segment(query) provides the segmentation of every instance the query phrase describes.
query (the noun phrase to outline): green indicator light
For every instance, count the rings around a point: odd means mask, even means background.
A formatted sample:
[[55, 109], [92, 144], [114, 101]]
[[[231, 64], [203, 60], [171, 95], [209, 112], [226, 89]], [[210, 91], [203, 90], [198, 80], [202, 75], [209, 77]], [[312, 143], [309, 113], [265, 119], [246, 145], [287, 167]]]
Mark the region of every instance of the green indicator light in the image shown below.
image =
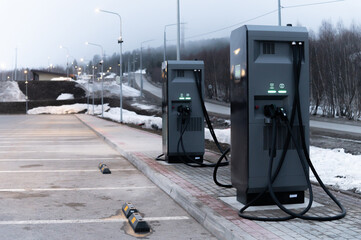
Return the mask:
[[287, 90], [279, 90], [278, 93], [287, 93]]
[[268, 90], [268, 93], [273, 94], [278, 92], [275, 90]]
[[191, 100], [191, 97], [187, 97], [184, 99], [188, 100]]
[[182, 97], [179, 97], [179, 100], [184, 100], [186, 98]]

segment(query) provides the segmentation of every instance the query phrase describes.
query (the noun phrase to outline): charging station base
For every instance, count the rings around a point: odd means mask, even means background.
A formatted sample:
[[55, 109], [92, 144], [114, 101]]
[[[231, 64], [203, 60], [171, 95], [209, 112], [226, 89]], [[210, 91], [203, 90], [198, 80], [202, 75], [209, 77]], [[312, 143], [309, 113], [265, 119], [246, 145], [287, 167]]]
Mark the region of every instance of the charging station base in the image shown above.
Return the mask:
[[[169, 163], [185, 163], [183, 162], [190, 163], [203, 163], [203, 155], [189, 155], [188, 157], [180, 155], [176, 155], [178, 156], [166, 156], [165, 160]], [[189, 161], [191, 160], [189, 158], [193, 159], [193, 161]]]
[[[293, 204], [304, 203], [304, 191], [294, 191], [290, 192], [275, 192], [275, 194], [277, 198], [281, 204]], [[237, 191], [237, 200], [243, 204], [247, 204], [257, 197], [259, 193], [246, 193]], [[268, 192], [264, 194], [263, 193], [262, 197], [252, 204], [252, 206], [272, 205], [276, 205], [269, 193]]]

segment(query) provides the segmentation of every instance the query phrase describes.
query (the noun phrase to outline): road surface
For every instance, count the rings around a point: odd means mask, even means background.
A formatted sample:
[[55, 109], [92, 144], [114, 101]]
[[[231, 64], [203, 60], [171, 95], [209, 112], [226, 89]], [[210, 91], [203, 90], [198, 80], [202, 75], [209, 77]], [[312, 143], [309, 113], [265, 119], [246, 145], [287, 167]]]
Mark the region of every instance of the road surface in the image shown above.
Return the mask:
[[[230, 108], [222, 105], [209, 102], [205, 102], [205, 104], [207, 111], [213, 113], [222, 115], [226, 117], [229, 117], [230, 113]], [[159, 98], [162, 98], [162, 89], [156, 86], [151, 83], [144, 77], [143, 78], [143, 88], [144, 90], [149, 92], [155, 96]], [[136, 82], [139, 87], [140, 85], [140, 74], [136, 74]]]

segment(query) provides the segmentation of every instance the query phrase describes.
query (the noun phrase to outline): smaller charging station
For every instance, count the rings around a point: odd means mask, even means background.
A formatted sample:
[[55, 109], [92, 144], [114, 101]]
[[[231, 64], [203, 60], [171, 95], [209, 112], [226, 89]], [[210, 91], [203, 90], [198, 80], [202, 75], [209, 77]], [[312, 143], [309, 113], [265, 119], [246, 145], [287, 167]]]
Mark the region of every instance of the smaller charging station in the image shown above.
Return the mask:
[[162, 63], [162, 78], [163, 82], [162, 95], [162, 140], [163, 152], [165, 159], [168, 163], [187, 163], [191, 162], [202, 163], [204, 152], [204, 119], [201, 102], [200, 93], [203, 98], [203, 73], [204, 65], [203, 61], [188, 61], [183, 60], [179, 61], [167, 61]]

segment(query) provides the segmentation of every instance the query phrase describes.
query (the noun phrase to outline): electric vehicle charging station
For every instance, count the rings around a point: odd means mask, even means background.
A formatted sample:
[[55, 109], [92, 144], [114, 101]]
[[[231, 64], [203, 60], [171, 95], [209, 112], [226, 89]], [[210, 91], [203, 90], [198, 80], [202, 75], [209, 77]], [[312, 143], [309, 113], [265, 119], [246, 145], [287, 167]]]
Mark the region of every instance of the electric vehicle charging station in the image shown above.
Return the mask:
[[201, 100], [199, 93], [203, 94], [204, 82], [204, 78], [203, 73], [204, 65], [203, 61], [167, 61], [162, 63], [162, 78], [163, 82], [162, 95], [162, 142], [163, 152], [166, 161], [170, 163], [193, 162], [202, 163], [204, 152], [204, 118], [202, 110]]
[[[293, 143], [288, 135], [287, 125], [272, 117], [272, 113], [280, 112], [283, 117], [290, 115], [295, 107], [293, 103], [296, 91], [295, 72], [299, 71], [299, 98], [302, 115], [303, 129], [307, 151], [309, 147], [309, 118], [308, 114], [309, 102], [309, 76], [308, 33], [306, 28], [286, 26], [244, 26], [232, 31], [230, 40], [231, 68], [231, 176], [232, 185], [237, 189], [237, 200], [247, 205], [267, 187], [269, 179], [268, 173], [270, 157], [275, 160], [272, 169], [272, 176], [276, 171], [276, 167], [282, 158], [284, 148], [287, 148], [282, 166], [272, 185], [275, 194], [281, 203], [304, 203], [304, 191], [307, 190], [308, 164], [304, 169], [297, 153], [296, 146], [301, 146], [301, 138], [299, 128], [299, 121], [296, 116], [292, 125], [292, 131], [298, 144]], [[265, 192], [253, 205], [275, 204], [269, 193]], [[295, 43], [300, 57], [299, 68], [295, 65], [294, 52]], [[271, 123], [278, 121], [277, 127]]]

